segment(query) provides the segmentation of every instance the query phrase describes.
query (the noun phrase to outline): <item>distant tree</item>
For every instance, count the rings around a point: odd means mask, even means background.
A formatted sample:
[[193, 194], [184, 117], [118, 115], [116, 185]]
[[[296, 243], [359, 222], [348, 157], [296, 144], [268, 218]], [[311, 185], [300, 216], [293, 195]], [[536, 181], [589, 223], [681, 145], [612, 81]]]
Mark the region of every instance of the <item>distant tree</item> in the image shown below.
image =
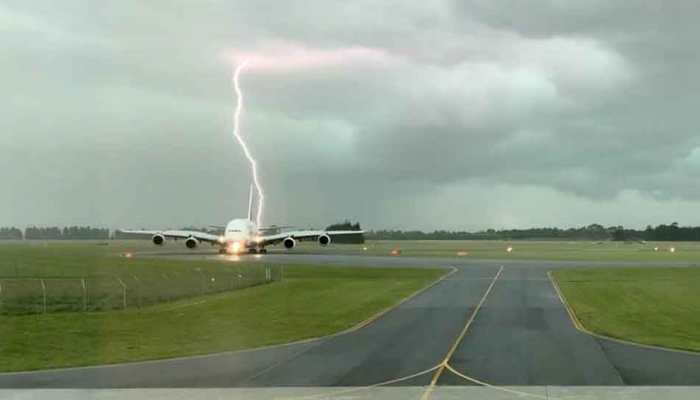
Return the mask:
[[669, 225], [647, 226], [645, 230], [626, 229], [620, 225], [606, 228], [598, 224], [593, 224], [577, 228], [562, 229], [558, 228], [536, 228], [501, 230], [490, 229], [476, 232], [438, 230], [431, 232], [392, 230], [380, 230], [367, 232], [366, 237], [372, 240], [508, 240], [512, 239], [519, 240], [533, 239], [570, 240], [629, 240], [682, 241], [700, 241], [700, 227], [682, 227], [677, 222]]
[[61, 231], [58, 227], [28, 227], [25, 231], [25, 238], [30, 239], [53, 240], [62, 238]]
[[[360, 222], [353, 223], [348, 220], [342, 222], [329, 225], [326, 229], [328, 231], [340, 230], [351, 231], [361, 231]], [[364, 235], [358, 233], [357, 235], [353, 234], [349, 235], [335, 236], [332, 238], [332, 242], [339, 243], [353, 243], [357, 244], [364, 243]]]
[[101, 228], [95, 228], [88, 226], [70, 226], [62, 228], [62, 239], [69, 240], [105, 240], [109, 239], [109, 230]]
[[3, 227], [1, 228], [0, 229], [0, 240], [22, 240], [23, 238], [23, 234], [21, 230], [17, 228], [13, 227]]
[[625, 231], [623, 227], [620, 226], [615, 228], [612, 234], [612, 240], [615, 241], [623, 241], [627, 240], [627, 236]]
[[118, 240], [136, 239], [149, 240], [151, 239], [151, 235], [138, 234], [130, 233], [126, 233], [119, 230], [115, 230], [113, 234], [113, 239]]
[[105, 228], [94, 228], [87, 226], [69, 226], [61, 228], [57, 227], [37, 227], [34, 226], [26, 228], [24, 236], [27, 239], [52, 240], [81, 240], [93, 239], [105, 240], [110, 238], [109, 230]]
[[327, 227], [326, 226], [326, 230], [345, 230], [360, 231], [361, 229], [360, 224], [359, 222], [353, 223], [349, 220], [345, 220], [345, 221], [338, 223], [332, 224]]

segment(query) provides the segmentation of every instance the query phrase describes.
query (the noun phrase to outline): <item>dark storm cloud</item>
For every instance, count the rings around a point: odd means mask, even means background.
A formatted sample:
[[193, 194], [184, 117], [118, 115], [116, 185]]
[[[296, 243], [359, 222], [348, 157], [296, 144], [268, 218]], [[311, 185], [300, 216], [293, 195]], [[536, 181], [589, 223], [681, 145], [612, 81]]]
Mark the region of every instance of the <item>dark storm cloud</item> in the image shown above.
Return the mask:
[[[242, 127], [257, 155], [268, 194], [266, 221], [320, 225], [336, 218], [355, 217], [372, 227], [468, 228], [503, 225], [609, 222], [637, 225], [677, 219], [700, 224], [693, 211], [700, 200], [700, 137], [696, 131], [699, 56], [694, 47], [698, 6], [688, 2], [521, 2], [517, 1], [357, 2], [204, 2], [118, 2], [107, 5], [74, 0], [63, 4], [12, 2], [0, 7], [1, 34], [0, 81], [5, 92], [0, 131], [0, 165], [9, 191], [0, 204], [0, 222], [19, 224], [44, 223], [98, 223], [114, 226], [180, 225], [217, 223], [246, 209], [247, 165], [231, 137], [230, 54], [271, 54], [277, 67], [286, 57], [269, 49], [303, 49], [318, 62], [274, 70], [250, 68], [242, 77], [247, 103]], [[457, 203], [460, 212], [437, 213]]]

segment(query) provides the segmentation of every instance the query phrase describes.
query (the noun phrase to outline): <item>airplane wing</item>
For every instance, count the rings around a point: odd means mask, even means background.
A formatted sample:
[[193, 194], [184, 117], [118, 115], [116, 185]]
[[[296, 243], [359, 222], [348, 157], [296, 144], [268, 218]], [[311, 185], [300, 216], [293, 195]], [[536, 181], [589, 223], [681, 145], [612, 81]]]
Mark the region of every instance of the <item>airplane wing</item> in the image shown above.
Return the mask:
[[120, 232], [131, 234], [155, 235], [158, 234], [162, 235], [166, 238], [175, 239], [186, 239], [190, 237], [193, 237], [201, 242], [220, 243], [219, 236], [204, 232], [181, 230], [161, 230], [163, 231], [155, 230], [120, 230]]
[[260, 237], [260, 240], [263, 245], [273, 245], [280, 242], [289, 237], [299, 241], [312, 240], [318, 240], [318, 237], [324, 234], [328, 235], [331, 239], [335, 236], [350, 235], [360, 235], [364, 233], [364, 231], [335, 231], [313, 230], [303, 230], [301, 231], [291, 231], [270, 235]]

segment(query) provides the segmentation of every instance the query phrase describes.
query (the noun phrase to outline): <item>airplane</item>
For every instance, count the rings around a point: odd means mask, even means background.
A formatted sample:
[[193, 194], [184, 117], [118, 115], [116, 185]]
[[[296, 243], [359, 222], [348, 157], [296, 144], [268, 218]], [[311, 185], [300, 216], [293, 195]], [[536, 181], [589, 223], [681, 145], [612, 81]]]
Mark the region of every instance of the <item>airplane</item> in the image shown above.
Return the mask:
[[253, 193], [251, 185], [247, 218], [239, 218], [230, 220], [224, 228], [222, 236], [206, 232], [183, 230], [120, 230], [122, 233], [152, 235], [152, 242], [159, 247], [166, 243], [166, 239], [184, 239], [186, 248], [194, 249], [202, 242], [215, 246], [219, 245], [219, 254], [238, 254], [246, 252], [253, 253], [267, 253], [266, 246], [282, 243], [287, 250], [291, 250], [296, 246], [298, 241], [316, 240], [320, 246], [324, 247], [330, 244], [333, 236], [350, 235], [360, 235], [365, 231], [337, 231], [315, 230], [301, 230], [281, 232], [279, 226], [265, 227], [258, 227], [253, 219]]

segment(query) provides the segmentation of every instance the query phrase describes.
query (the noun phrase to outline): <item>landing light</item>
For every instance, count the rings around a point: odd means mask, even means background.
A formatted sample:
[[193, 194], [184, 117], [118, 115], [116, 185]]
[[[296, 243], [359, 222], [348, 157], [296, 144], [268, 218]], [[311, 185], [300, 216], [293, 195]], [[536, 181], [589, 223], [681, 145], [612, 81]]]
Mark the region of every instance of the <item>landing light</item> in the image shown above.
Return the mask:
[[220, 243], [224, 243], [225, 239], [224, 236], [219, 236], [217, 240]]
[[467, 256], [469, 253], [466, 251], [458, 251], [457, 254], [457, 256]]
[[512, 246], [508, 246], [510, 247], [507, 247], [506, 251], [509, 253], [511, 253], [513, 251], [513, 247]]
[[401, 250], [399, 249], [393, 249], [390, 254], [394, 256], [397, 256], [401, 254]]
[[241, 244], [238, 242], [234, 242], [230, 244], [229, 244], [227, 248], [228, 253], [237, 254], [240, 252], [241, 248]]
[[128, 252], [126, 253], [125, 253], [122, 255], [126, 258], [132, 258], [133, 254], [132, 256], [132, 253]]
[[669, 252], [674, 253], [676, 251], [675, 247], [671, 247], [670, 249], [669, 247]]

